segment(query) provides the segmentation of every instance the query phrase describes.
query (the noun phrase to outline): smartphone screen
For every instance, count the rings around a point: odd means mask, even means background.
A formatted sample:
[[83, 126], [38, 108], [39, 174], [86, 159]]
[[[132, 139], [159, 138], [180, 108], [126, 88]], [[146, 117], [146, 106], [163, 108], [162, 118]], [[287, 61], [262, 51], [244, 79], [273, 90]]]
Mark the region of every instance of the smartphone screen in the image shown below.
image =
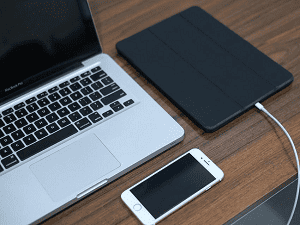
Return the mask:
[[156, 219], [198, 191], [215, 180], [216, 178], [189, 153], [151, 177], [130, 190], [132, 194], [136, 197], [152, 216]]

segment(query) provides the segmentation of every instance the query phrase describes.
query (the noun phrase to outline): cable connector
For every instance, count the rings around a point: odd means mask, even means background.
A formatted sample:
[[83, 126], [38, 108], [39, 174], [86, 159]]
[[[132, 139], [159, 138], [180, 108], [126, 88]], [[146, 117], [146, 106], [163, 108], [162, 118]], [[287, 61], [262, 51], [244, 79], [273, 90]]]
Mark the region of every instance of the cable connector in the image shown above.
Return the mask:
[[258, 102], [254, 105], [260, 110], [263, 110], [264, 109], [263, 105]]

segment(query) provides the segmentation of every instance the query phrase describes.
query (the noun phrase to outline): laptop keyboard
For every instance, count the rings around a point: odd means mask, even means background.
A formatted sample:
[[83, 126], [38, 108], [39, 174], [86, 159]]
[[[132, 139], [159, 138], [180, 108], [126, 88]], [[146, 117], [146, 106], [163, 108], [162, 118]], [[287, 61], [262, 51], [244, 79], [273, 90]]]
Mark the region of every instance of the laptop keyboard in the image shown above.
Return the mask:
[[[98, 66], [83, 73], [48, 90], [28, 99], [24, 102], [19, 103], [13, 107], [1, 112], [0, 117], [0, 157], [1, 161], [0, 166], [0, 173], [10, 168], [44, 150], [49, 147], [106, 118], [134, 103], [134, 100], [129, 99], [121, 103], [117, 101], [127, 94], [126, 93], [101, 68]], [[99, 109], [109, 106], [104, 112], [99, 113]]]

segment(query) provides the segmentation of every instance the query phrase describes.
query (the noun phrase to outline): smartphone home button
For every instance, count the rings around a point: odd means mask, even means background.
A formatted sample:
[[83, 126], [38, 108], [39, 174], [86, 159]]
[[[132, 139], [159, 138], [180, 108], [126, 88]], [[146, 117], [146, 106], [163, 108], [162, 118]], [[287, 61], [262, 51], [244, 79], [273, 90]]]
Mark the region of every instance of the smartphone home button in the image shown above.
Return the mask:
[[140, 204], [136, 204], [133, 206], [134, 210], [139, 211], [141, 210], [142, 206]]

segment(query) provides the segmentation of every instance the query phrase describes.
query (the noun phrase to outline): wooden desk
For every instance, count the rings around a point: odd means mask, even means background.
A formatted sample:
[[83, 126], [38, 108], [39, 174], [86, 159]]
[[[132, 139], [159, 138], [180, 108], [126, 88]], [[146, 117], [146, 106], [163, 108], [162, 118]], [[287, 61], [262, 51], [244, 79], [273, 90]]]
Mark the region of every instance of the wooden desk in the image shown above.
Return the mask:
[[118, 64], [168, 112], [184, 129], [186, 133], [185, 139], [179, 144], [81, 201], [48, 220], [44, 224], [112, 224], [131, 225], [140, 223], [126, 206], [122, 203], [120, 196], [123, 191], [185, 152], [194, 147], [198, 147], [224, 171], [225, 177], [223, 181], [161, 222], [159, 224], [223, 224], [269, 193], [274, 189], [296, 174], [297, 170], [293, 151], [284, 133], [265, 115], [253, 109], [214, 133], [205, 133], [197, 127], [176, 108], [169, 101], [134, 70], [125, 60], [118, 56], [115, 47], [117, 42], [183, 10], [195, 5], [199, 6], [288, 70], [294, 75], [295, 80], [291, 85], [279, 93], [265, 101], [263, 105], [286, 127], [294, 141], [296, 148], [300, 151], [300, 56], [300, 2], [296, 0], [234, 0], [117, 0], [107, 1], [89, 0], [98, 33], [104, 51], [116, 60]]

